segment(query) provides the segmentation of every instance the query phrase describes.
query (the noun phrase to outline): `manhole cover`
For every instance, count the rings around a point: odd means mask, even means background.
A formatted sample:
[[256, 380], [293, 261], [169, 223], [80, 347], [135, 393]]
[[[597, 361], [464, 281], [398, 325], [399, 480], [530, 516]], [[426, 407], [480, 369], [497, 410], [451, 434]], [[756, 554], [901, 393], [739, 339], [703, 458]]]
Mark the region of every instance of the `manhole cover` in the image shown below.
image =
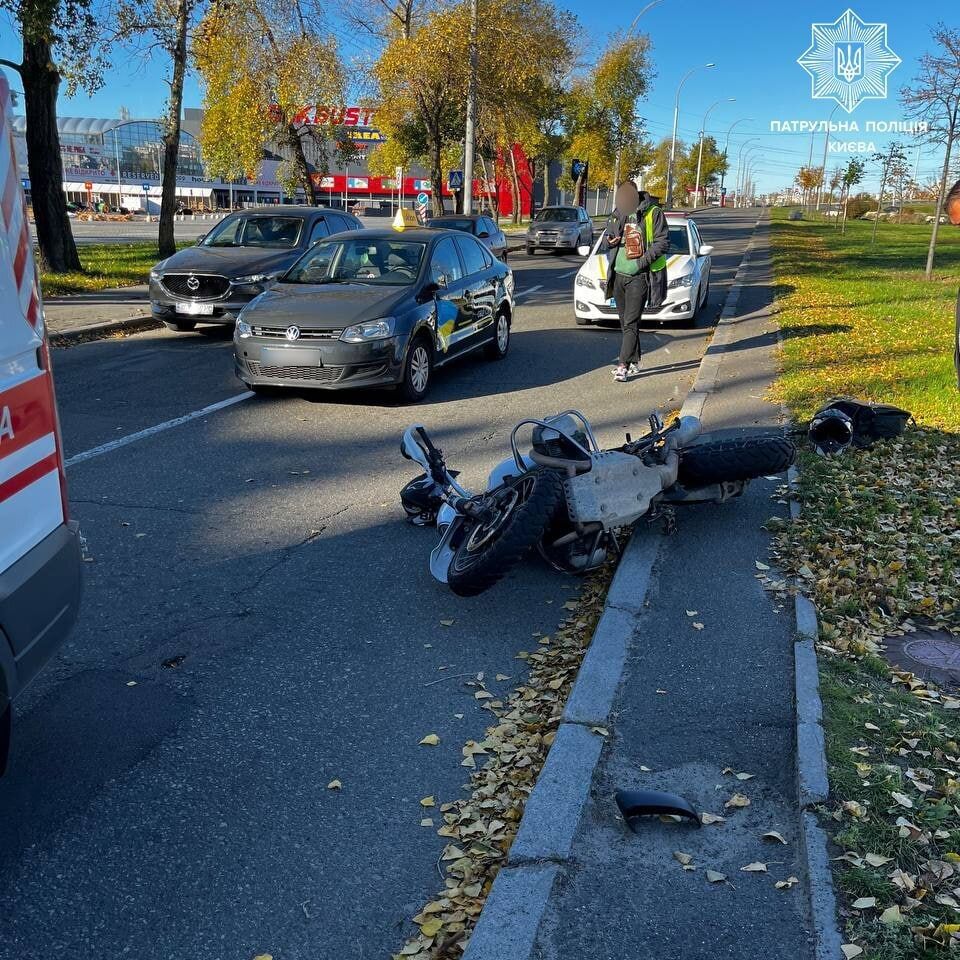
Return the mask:
[[945, 631], [921, 628], [914, 633], [903, 636], [887, 637], [884, 642], [884, 654], [893, 665], [912, 672], [922, 679], [932, 681], [942, 686], [960, 688], [960, 638]]

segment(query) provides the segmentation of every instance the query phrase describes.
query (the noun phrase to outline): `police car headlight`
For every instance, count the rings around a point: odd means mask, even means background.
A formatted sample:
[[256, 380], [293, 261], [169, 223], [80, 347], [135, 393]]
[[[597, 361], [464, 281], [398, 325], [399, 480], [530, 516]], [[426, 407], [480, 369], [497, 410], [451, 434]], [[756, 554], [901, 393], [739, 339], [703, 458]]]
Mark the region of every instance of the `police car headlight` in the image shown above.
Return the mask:
[[277, 278], [278, 274], [263, 273], [244, 276], [235, 278], [233, 282], [236, 284], [259, 284], [273, 281]]
[[575, 285], [581, 287], [585, 287], [591, 289], [596, 289], [596, 285], [593, 280], [586, 276], [578, 273], [576, 278]]
[[669, 281], [667, 286], [670, 288], [675, 288], [688, 287], [692, 285], [694, 278], [692, 274], [684, 274]]
[[394, 318], [390, 317], [358, 324], [345, 328], [340, 337], [341, 341], [356, 343], [388, 338], [393, 335], [394, 325]]
[[240, 317], [237, 318], [236, 325], [236, 332], [239, 338], [250, 338], [253, 334], [251, 325]]

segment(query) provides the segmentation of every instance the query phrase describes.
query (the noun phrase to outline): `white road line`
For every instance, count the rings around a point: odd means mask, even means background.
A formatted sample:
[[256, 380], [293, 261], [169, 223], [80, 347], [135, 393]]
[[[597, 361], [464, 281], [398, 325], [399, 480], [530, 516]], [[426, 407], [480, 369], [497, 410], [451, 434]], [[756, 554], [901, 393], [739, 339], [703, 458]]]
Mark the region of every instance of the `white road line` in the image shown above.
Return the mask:
[[574, 275], [579, 272], [579, 268], [575, 269], [561, 275], [560, 274], [560, 278], [566, 278]]
[[112, 451], [129, 444], [249, 399], [255, 395], [252, 391], [246, 391], [242, 393], [212, 404], [180, 417], [163, 422], [126, 436], [117, 439], [72, 456], [65, 461], [65, 467], [70, 467], [76, 464]]
[[523, 290], [518, 292], [514, 294], [514, 299], [531, 294], [543, 288], [543, 283]]

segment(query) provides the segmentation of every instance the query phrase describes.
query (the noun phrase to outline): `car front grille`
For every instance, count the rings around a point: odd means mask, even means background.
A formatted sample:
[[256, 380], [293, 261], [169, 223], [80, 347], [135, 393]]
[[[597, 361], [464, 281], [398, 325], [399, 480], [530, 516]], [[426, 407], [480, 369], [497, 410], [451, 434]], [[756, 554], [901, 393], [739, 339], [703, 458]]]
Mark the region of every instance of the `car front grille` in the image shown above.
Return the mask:
[[164, 274], [161, 281], [166, 290], [174, 296], [197, 300], [209, 300], [222, 298], [230, 290], [230, 282], [226, 277], [215, 275], [184, 273], [186, 274]]
[[[299, 328], [299, 341], [313, 340], [338, 340], [343, 330], [313, 330]], [[253, 336], [274, 339], [287, 339], [286, 332], [289, 327], [276, 327], [257, 325], [252, 325]]]
[[554, 242], [558, 239], [559, 233], [552, 231], [550, 232], [540, 232], [536, 235], [538, 240], [546, 242]]
[[264, 364], [255, 360], [248, 360], [248, 364], [252, 373], [257, 376], [269, 377], [274, 379], [309, 380], [319, 382], [333, 382], [339, 379], [343, 371], [343, 367], [330, 367], [295, 365], [280, 365]]

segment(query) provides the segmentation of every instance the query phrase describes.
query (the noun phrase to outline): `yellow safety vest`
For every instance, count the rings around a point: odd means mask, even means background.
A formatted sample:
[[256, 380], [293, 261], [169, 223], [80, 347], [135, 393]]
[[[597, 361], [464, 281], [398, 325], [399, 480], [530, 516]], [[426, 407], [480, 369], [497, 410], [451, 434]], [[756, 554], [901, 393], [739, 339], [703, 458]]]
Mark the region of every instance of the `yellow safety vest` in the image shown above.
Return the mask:
[[[648, 246], [653, 243], [654, 235], [654, 225], [653, 227], [654, 213], [658, 208], [655, 206], [651, 206], [644, 216], [646, 241]], [[662, 255], [650, 265], [651, 272], [657, 272], [666, 268], [667, 264], [667, 259], [665, 255]]]

